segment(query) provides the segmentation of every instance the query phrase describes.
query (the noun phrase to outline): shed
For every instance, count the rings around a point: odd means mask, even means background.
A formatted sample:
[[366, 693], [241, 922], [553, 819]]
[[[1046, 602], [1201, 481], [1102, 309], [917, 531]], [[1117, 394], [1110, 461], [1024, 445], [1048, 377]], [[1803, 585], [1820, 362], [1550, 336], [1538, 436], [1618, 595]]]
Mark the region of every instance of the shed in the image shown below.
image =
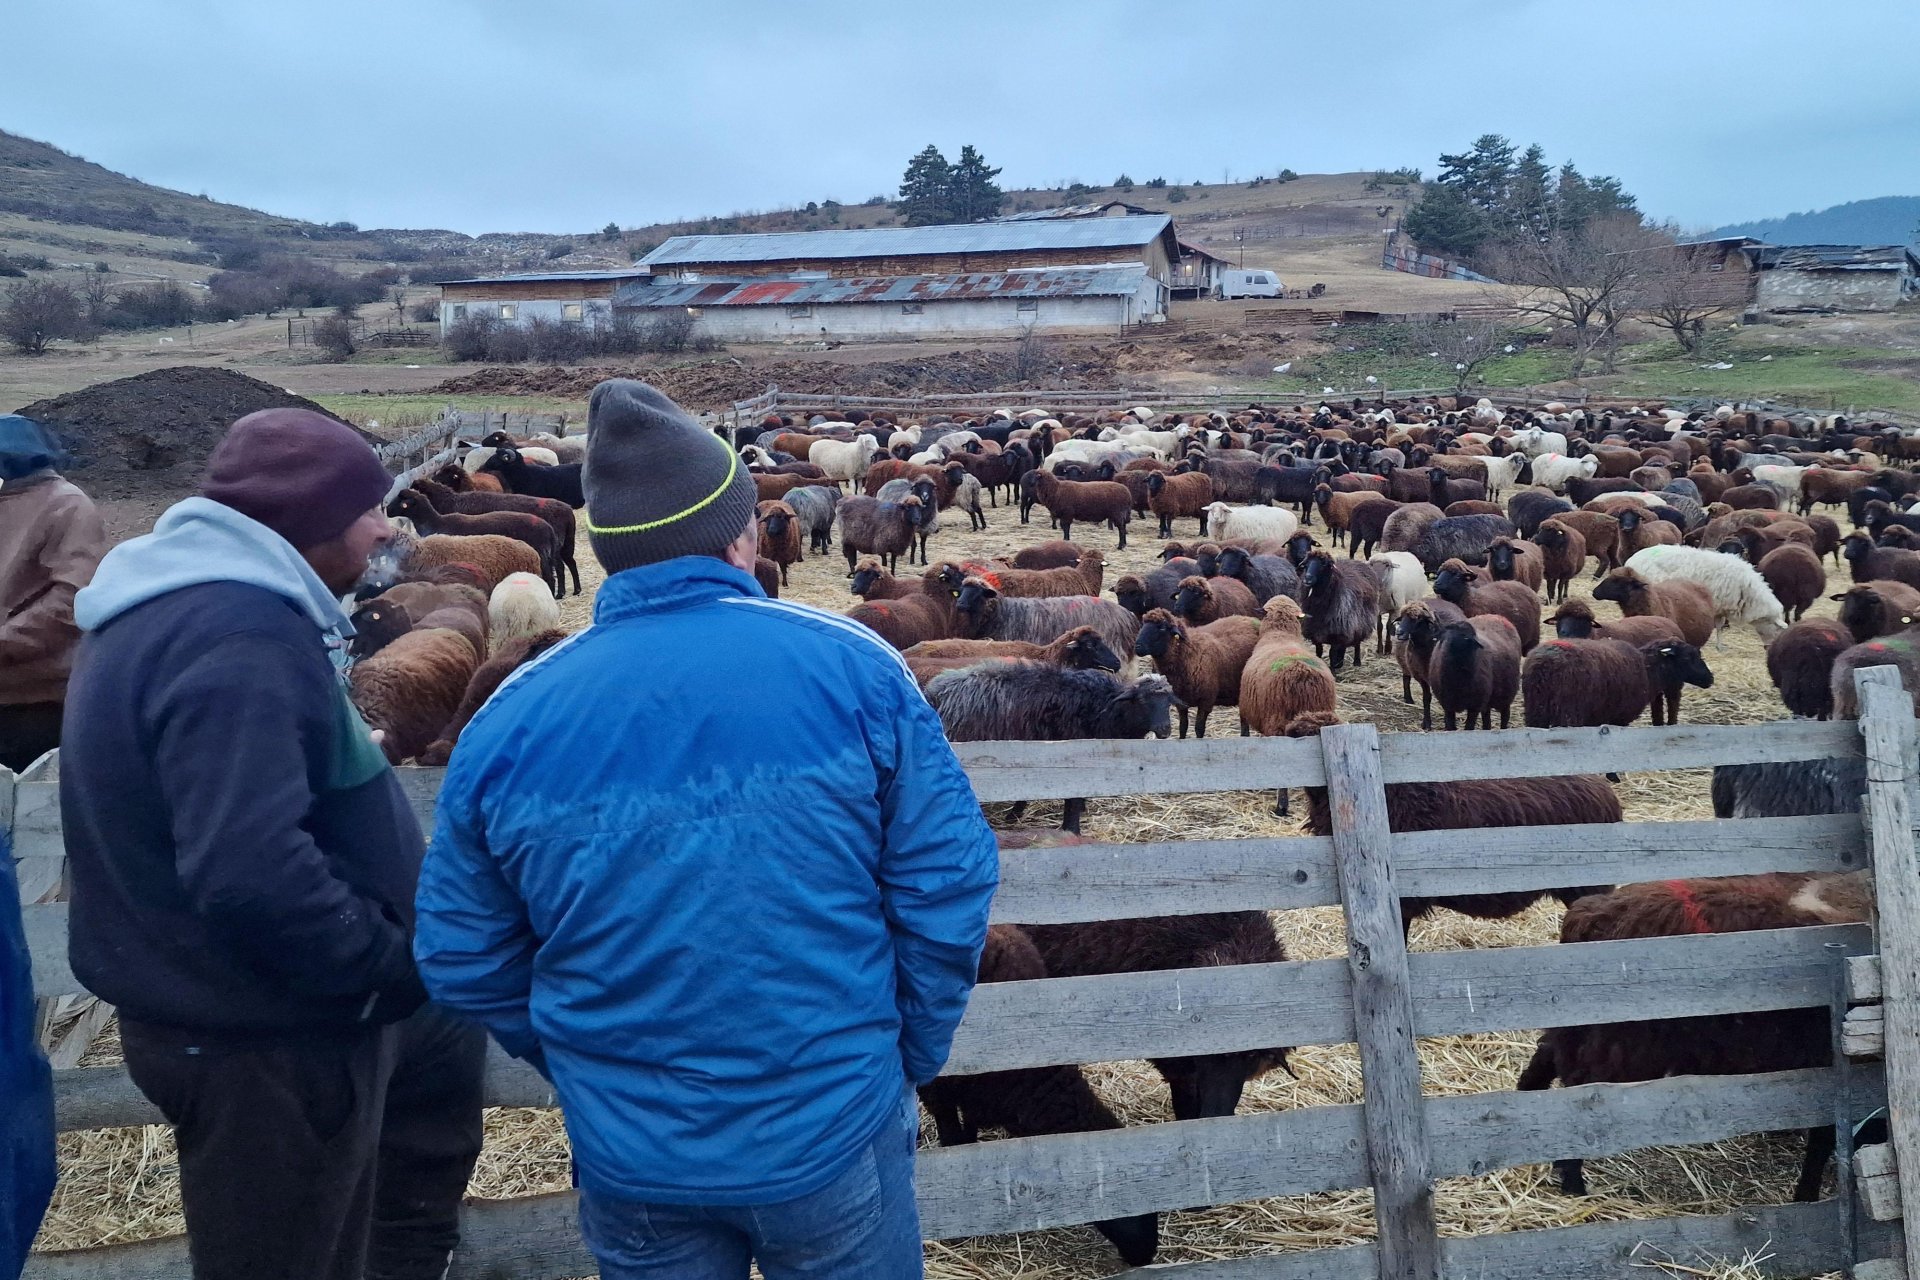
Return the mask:
[[1082, 217], [903, 227], [884, 227], [756, 234], [675, 236], [656, 248], [640, 263], [657, 275], [725, 277], [794, 276], [805, 272], [837, 277], [925, 276], [1007, 272], [1033, 268], [1107, 265], [1123, 259], [1140, 263], [1154, 279], [1169, 285], [1180, 250], [1169, 215], [1128, 215], [1112, 217]]
[[1171, 283], [1172, 295], [1177, 298], [1192, 298], [1211, 297], [1220, 281], [1220, 272], [1231, 265], [1228, 260], [1186, 240], [1179, 240], [1180, 255]]
[[1769, 311], [1816, 310], [1889, 310], [1920, 294], [1920, 259], [1910, 247], [1898, 246], [1803, 245], [1761, 247], [1755, 254], [1759, 277], [1756, 306]]
[[644, 269], [635, 270], [537, 273], [447, 281], [441, 283], [439, 325], [443, 338], [451, 325], [469, 316], [485, 316], [505, 323], [522, 324], [537, 318], [551, 321], [594, 324], [611, 322], [613, 294], [622, 286], [648, 277]]
[[1139, 262], [1120, 262], [1086, 267], [1021, 269], [999, 272], [839, 277], [822, 276], [752, 277], [723, 280], [659, 277], [624, 285], [613, 299], [616, 315], [641, 317], [680, 307], [695, 318], [695, 333], [721, 341], [876, 340], [939, 336], [1016, 336], [1029, 332], [1115, 332], [1165, 311], [1167, 289]]

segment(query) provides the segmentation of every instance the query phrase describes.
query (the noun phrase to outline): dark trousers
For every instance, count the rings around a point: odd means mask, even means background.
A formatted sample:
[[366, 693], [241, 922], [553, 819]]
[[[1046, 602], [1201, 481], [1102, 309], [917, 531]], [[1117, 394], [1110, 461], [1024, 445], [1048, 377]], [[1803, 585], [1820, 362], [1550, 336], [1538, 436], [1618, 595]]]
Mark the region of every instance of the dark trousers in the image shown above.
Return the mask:
[[440, 1280], [458, 1238], [458, 1208], [481, 1147], [485, 1033], [430, 1004], [404, 1022], [345, 1039], [320, 1039], [269, 1047], [237, 1046], [173, 1029], [124, 1024], [121, 1033], [129, 1072], [175, 1129], [193, 1275], [204, 1280]]
[[0, 705], [0, 766], [18, 773], [47, 752], [59, 746], [64, 705], [59, 702]]

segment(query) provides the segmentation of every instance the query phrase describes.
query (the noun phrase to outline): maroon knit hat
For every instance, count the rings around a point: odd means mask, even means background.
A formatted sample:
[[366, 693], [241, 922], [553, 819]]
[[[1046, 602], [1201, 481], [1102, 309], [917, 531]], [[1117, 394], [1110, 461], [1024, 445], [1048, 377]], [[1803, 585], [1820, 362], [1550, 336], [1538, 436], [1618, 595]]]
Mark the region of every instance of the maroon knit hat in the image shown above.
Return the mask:
[[370, 445], [349, 426], [317, 412], [296, 408], [274, 408], [250, 413], [234, 423], [210, 458], [200, 493], [270, 527], [301, 552], [339, 536], [358, 518], [383, 502], [392, 480]]

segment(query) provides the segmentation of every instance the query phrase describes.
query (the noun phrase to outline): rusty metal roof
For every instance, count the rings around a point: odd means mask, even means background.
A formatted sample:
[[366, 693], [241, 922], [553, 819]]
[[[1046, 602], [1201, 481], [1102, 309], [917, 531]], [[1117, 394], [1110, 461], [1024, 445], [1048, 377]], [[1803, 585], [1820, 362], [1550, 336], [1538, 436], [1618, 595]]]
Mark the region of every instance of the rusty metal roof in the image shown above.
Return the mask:
[[1162, 214], [1115, 217], [1069, 218], [1029, 221], [829, 230], [781, 233], [675, 236], [644, 257], [640, 265], [652, 268], [752, 262], [819, 260], [1048, 249], [1137, 248], [1167, 235], [1172, 252], [1171, 217]]
[[866, 303], [912, 303], [1013, 298], [1048, 298], [1130, 296], [1142, 288], [1148, 273], [1143, 263], [1131, 263], [1086, 267], [1033, 269], [1002, 272], [883, 277], [763, 279], [719, 281], [661, 281], [628, 285], [616, 291], [612, 302], [616, 308], [694, 307]]
[[435, 286], [510, 283], [536, 284], [581, 281], [626, 280], [643, 278], [651, 274], [646, 270], [637, 267], [626, 270], [558, 272], [514, 274], [432, 282]]

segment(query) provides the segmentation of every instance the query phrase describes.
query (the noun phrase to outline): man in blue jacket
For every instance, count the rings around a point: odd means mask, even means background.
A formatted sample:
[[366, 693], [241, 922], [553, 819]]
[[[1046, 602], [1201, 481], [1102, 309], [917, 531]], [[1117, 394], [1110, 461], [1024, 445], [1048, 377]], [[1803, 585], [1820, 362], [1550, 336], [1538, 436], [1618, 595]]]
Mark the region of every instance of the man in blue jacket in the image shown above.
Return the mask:
[[606, 1277], [745, 1278], [753, 1260], [767, 1279], [897, 1280], [922, 1274], [911, 1168], [919, 1120], [913, 1088], [939, 1073], [974, 980], [998, 869], [995, 843], [935, 716], [896, 654], [869, 631], [837, 615], [765, 597], [755, 582], [754, 486], [733, 451], [649, 385], [615, 379], [592, 393], [585, 484], [592, 547], [609, 574], [595, 601], [594, 625], [510, 678], [464, 732], [442, 789], [417, 903], [416, 957], [434, 998], [481, 1020], [505, 1047], [549, 1076], [564, 1107], [580, 1184], [582, 1229]]

